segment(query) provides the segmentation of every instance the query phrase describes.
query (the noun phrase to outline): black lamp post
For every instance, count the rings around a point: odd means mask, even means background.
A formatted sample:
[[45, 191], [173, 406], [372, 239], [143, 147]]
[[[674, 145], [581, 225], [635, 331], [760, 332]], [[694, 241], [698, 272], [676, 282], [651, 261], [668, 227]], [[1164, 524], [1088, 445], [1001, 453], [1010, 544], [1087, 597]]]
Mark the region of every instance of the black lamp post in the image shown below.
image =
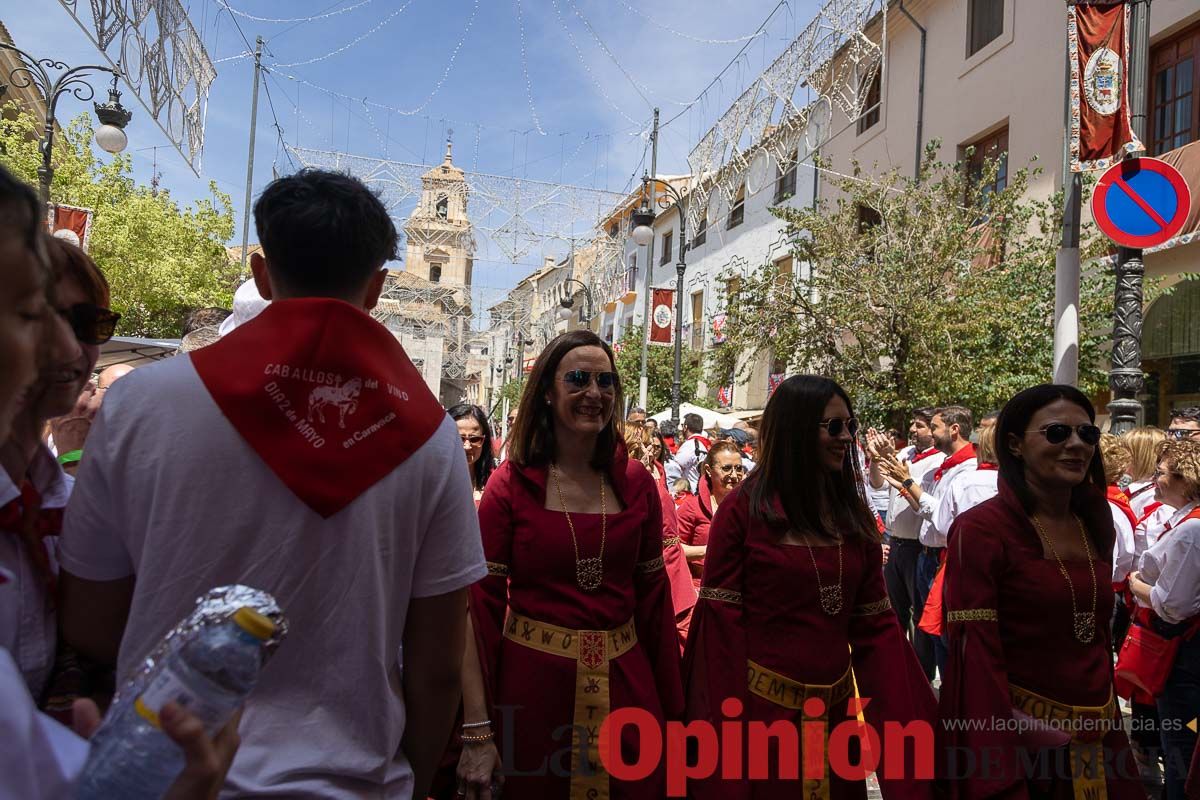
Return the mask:
[[[593, 298], [589, 288], [586, 284], [579, 280], [574, 278], [566, 278], [563, 284], [578, 284], [583, 293], [585, 302], [583, 310], [584, 316], [583, 318], [590, 321], [593, 317], [594, 305]], [[560, 300], [559, 304], [561, 308], [559, 313], [562, 319], [569, 320], [574, 306], [574, 301], [573, 296], [569, 295]]]
[[[662, 191], [658, 201], [665, 206], [672, 202], [676, 205], [680, 221], [678, 256], [676, 267], [677, 276], [676, 291], [676, 313], [674, 339], [674, 362], [671, 392], [673, 430], [678, 431], [680, 418], [682, 355], [683, 300], [687, 245], [685, 195], [669, 182], [664, 181], [657, 184]], [[646, 203], [645, 198], [649, 197], [649, 174], [643, 174], [643, 205], [632, 215], [633, 239], [640, 247], [648, 244], [654, 239], [653, 224], [657, 214]], [[645, 319], [642, 324], [650, 327], [651, 319]], [[647, 269], [652, 271], [654, 264], [648, 264]]]
[[[50, 187], [54, 172], [51, 158], [55, 128], [57, 103], [62, 94], [70, 93], [83, 102], [91, 101], [94, 97], [94, 89], [86, 80], [94, 71], [107, 72], [113, 75], [108, 102], [94, 104], [94, 110], [101, 124], [95, 134], [97, 144], [107, 152], [115, 154], [124, 150], [128, 141], [124, 129], [132, 118], [132, 112], [122, 106], [117, 88], [120, 70], [96, 64], [70, 68], [63, 62], [52, 59], [37, 59], [13, 45], [0, 42], [0, 48], [15, 52], [24, 63], [10, 72], [8, 78], [18, 88], [36, 87], [45, 99], [47, 107], [44, 130], [39, 146], [43, 161], [38, 170], [41, 198], [48, 203], [50, 199]], [[7, 91], [8, 86], [3, 86], [0, 95]], [[52, 76], [51, 71], [59, 72], [58, 76]]]

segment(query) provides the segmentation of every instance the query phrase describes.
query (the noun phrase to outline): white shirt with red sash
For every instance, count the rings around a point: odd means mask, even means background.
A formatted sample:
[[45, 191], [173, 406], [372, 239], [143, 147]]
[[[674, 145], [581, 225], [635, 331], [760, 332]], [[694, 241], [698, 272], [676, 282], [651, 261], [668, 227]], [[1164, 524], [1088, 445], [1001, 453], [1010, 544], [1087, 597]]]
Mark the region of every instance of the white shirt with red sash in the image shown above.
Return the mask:
[[[887, 525], [890, 535], [894, 538], [913, 540], [918, 540], [924, 520], [897, 489], [889, 485], [889, 511], [887, 519]], [[924, 476], [940, 467], [946, 456], [935, 448], [931, 447], [924, 451], [917, 453], [915, 447], [910, 446], [898, 453], [898, 460], [909, 463], [910, 477], [918, 484], [922, 484]]]
[[962, 476], [976, 473], [977, 463], [973, 444], [968, 444], [945, 459], [937, 469], [925, 473], [921, 481], [922, 494], [919, 500], [918, 514], [923, 521], [920, 531], [920, 540], [923, 545], [936, 548], [945, 547], [949, 528], [941, 529], [935, 523], [935, 513], [943, 498], [949, 495], [955, 482]]
[[399, 749], [405, 726], [401, 647], [410, 600], [458, 591], [486, 575], [471, 484], [455, 424], [435, 400], [393, 336], [361, 311], [337, 300], [281, 300], [213, 345], [136, 371], [113, 386], [92, 428], [61, 538], [62, 568], [88, 580], [109, 581], [135, 575], [137, 579], [119, 659], [119, 675], [127, 675], [207, 589], [239, 582], [272, 593], [289, 621], [290, 633], [265, 668], [239, 727], [242, 741], [225, 789], [239, 795], [339, 798], [412, 796], [412, 770]]
[[687, 439], [678, 449], [675, 455], [675, 459], [680, 469], [681, 477], [688, 479], [692, 493], [697, 492], [700, 472], [700, 467], [707, 458], [708, 451], [712, 445], [710, 440], [701, 434], [691, 434]]
[[1171, 517], [1158, 541], [1141, 556], [1141, 578], [1152, 585], [1150, 598], [1153, 611], [1167, 623], [1180, 623], [1200, 614], [1200, 504], [1193, 502], [1178, 509]]

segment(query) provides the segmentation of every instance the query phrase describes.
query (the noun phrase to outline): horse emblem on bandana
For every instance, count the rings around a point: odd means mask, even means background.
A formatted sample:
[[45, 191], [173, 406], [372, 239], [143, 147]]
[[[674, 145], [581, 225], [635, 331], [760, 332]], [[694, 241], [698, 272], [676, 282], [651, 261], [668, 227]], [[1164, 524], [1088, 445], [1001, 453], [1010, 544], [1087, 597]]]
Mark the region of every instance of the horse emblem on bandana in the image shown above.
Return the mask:
[[1091, 109], [1103, 116], [1111, 116], [1119, 110], [1121, 103], [1122, 62], [1117, 53], [1106, 47], [1101, 47], [1094, 51], [1088, 60], [1084, 72], [1084, 85], [1086, 102]]
[[321, 423], [325, 423], [324, 408], [328, 405], [334, 406], [339, 412], [339, 428], [344, 429], [346, 416], [355, 412], [358, 406], [358, 400], [362, 386], [362, 379], [354, 378], [339, 386], [323, 386], [315, 388], [310, 392], [308, 403], [307, 421], [311, 423], [315, 413]]

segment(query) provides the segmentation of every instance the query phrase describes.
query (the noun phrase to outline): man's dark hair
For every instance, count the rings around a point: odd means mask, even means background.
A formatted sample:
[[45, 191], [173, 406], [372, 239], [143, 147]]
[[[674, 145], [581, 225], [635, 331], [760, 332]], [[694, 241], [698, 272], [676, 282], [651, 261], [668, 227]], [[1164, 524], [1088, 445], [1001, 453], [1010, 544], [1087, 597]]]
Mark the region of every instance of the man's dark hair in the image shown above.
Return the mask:
[[921, 421], [927, 426], [931, 425], [932, 419], [936, 412], [936, 409], [932, 407], [923, 407], [912, 410], [912, 418]]
[[1200, 407], [1195, 406], [1172, 409], [1170, 416], [1171, 421], [1178, 420], [1182, 420], [1200, 423]]
[[686, 431], [690, 433], [699, 433], [703, 431], [703, 419], [700, 415], [693, 413], [684, 414], [683, 422], [683, 426]]
[[955, 425], [959, 426], [959, 434], [961, 438], [966, 439], [973, 428], [971, 411], [963, 406], [951, 405], [936, 409], [935, 416], [941, 416], [946, 426]]
[[304, 296], [343, 296], [359, 290], [384, 263], [396, 257], [398, 233], [381, 200], [358, 179], [343, 173], [313, 169], [305, 169], [292, 175], [275, 180], [260, 195], [253, 209], [257, 234], [274, 281], [278, 281], [288, 293]]

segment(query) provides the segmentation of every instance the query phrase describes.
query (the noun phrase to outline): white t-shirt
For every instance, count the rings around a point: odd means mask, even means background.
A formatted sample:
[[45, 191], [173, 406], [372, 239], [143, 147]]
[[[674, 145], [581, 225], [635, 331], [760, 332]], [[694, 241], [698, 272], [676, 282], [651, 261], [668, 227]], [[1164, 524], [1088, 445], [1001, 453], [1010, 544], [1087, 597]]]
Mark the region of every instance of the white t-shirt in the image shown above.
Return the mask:
[[688, 479], [692, 493], [697, 492], [701, 466], [707, 457], [709, 447], [699, 437], [703, 434], [691, 434], [687, 440], [679, 447], [675, 455], [675, 460], [679, 467], [682, 477]]
[[406, 719], [401, 686], [402, 640], [410, 599], [446, 594], [487, 575], [469, 475], [455, 424], [449, 417], [410, 458], [328, 520], [297, 499], [228, 422], [202, 384], [188, 357], [177, 357], [130, 373], [112, 388], [91, 431], [61, 540], [62, 568], [85, 579], [108, 581], [136, 574], [137, 580], [119, 659], [119, 675], [125, 677], [170, 628], [191, 611], [198, 596], [216, 586], [240, 583], [272, 593], [289, 621], [290, 634], [263, 671], [240, 725], [242, 744], [228, 778], [227, 791], [288, 796], [409, 798], [413, 772], [399, 749]]
[[[49, 588], [42, 573], [38, 570], [23, 539], [12, 532], [0, 532], [0, 566], [14, 576], [4, 602], [0, 602], [0, 647], [8, 651], [23, 675], [30, 692], [35, 699], [40, 699], [54, 666], [57, 631], [56, 620]], [[65, 473], [47, 449], [39, 446], [31, 462], [28, 473], [41, 498], [41, 509], [61, 509], [67, 505], [74, 479]], [[20, 497], [20, 490], [4, 470], [0, 468], [0, 507]], [[52, 571], [57, 571], [57, 537], [52, 536], [41, 539]]]
[[1153, 609], [1158, 616], [1168, 623], [1179, 623], [1200, 614], [1200, 519], [1183, 520], [1198, 504], [1194, 502], [1178, 509], [1169, 519], [1170, 528], [1141, 557], [1141, 577], [1152, 585], [1150, 598]]
[[[923, 521], [919, 537], [922, 544], [928, 547], [946, 547], [949, 528], [942, 529], [935, 518], [935, 512], [942, 499], [951, 493], [956, 482], [968, 475], [973, 475], [977, 470], [977, 458], [969, 458], [951, 467], [944, 472], [940, 480], [936, 480], [936, 469], [927, 471], [921, 479], [922, 494], [919, 500], [918, 513]], [[940, 522], [946, 524], [944, 517]]]
[[960, 514], [996, 496], [998, 492], [998, 471], [991, 469], [976, 469], [972, 471], [965, 471], [954, 480], [936, 506], [932, 521], [933, 527], [939, 531], [944, 531], [947, 536], [954, 521]]

